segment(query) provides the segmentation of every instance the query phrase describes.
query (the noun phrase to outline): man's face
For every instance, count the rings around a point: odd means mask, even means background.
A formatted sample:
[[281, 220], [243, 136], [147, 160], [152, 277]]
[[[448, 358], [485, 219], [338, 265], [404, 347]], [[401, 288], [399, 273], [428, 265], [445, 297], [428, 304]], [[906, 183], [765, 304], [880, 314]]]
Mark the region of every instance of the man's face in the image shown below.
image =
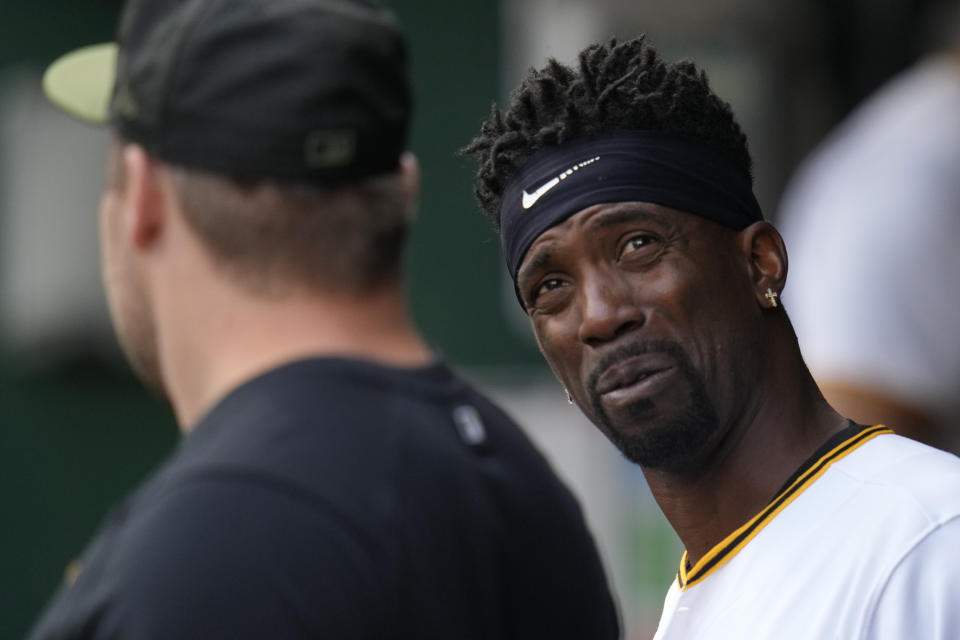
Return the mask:
[[155, 329], [149, 309], [149, 304], [133, 254], [133, 247], [125, 228], [122, 210], [126, 185], [122, 165], [122, 149], [116, 144], [111, 148], [107, 171], [107, 183], [102, 194], [99, 211], [102, 277], [112, 321], [120, 344], [134, 371], [148, 387], [160, 393], [164, 393], [159, 364]]
[[620, 203], [591, 206], [542, 234], [527, 251], [516, 280], [539, 344], [549, 364], [592, 421], [632, 460], [646, 467], [677, 473], [690, 473], [709, 457], [745, 409], [745, 391], [763, 356], [750, 346], [760, 319], [738, 233], [694, 215], [647, 203]]

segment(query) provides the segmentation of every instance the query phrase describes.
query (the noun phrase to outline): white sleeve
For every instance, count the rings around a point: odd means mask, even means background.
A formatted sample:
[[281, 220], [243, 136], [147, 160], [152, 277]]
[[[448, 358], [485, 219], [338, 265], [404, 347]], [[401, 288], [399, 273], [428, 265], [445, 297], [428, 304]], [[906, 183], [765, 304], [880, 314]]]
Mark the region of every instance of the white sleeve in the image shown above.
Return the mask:
[[960, 554], [960, 517], [955, 517], [924, 538], [895, 568], [881, 591], [872, 616], [865, 622], [862, 640], [955, 640], [960, 638]]
[[960, 133], [960, 86], [954, 73], [949, 77], [956, 88], [945, 90], [939, 82], [910, 93], [912, 105], [927, 93], [930, 105], [916, 114], [892, 115], [880, 105], [815, 158], [801, 172], [785, 198], [781, 212], [791, 265], [783, 301], [797, 332], [803, 354], [816, 379], [847, 382], [876, 390], [898, 400], [941, 415], [958, 409], [957, 389], [960, 382], [960, 341], [956, 337], [960, 321], [960, 296], [956, 295], [960, 273], [960, 146], [953, 142]]

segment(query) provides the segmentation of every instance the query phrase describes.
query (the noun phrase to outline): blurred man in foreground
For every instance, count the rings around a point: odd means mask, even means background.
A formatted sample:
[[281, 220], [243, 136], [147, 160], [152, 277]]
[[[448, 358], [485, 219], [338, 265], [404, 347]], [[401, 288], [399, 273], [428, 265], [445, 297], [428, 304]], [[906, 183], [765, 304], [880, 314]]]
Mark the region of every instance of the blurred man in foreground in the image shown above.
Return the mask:
[[504, 114], [495, 109], [467, 150], [480, 160], [475, 192], [499, 231], [508, 268], [543, 354], [580, 409], [629, 457], [641, 466], [658, 503], [686, 547], [676, 579], [668, 591], [657, 639], [737, 638], [960, 638], [960, 564], [954, 550], [960, 541], [960, 459], [895, 434], [885, 427], [854, 424], [827, 405], [803, 363], [792, 327], [779, 298], [787, 278], [787, 254], [779, 233], [763, 217], [752, 191], [751, 162], [745, 139], [729, 108], [710, 89], [705, 75], [691, 61], [667, 64], [641, 39], [588, 47], [574, 69], [555, 62], [527, 74]]
[[45, 638], [617, 638], [619, 625], [598, 557], [574, 499], [515, 425], [440, 362], [411, 324], [402, 290], [401, 255], [418, 189], [417, 163], [405, 149], [410, 103], [404, 39], [391, 13], [362, 0], [303, 2], [296, 0], [136, 0], [126, 5], [118, 45], [95, 46], [66, 57], [49, 69], [44, 85], [52, 101], [80, 117], [109, 123], [115, 134], [100, 214], [105, 285], [119, 338], [137, 373], [169, 399], [185, 437], [178, 451], [105, 525], [31, 636]]

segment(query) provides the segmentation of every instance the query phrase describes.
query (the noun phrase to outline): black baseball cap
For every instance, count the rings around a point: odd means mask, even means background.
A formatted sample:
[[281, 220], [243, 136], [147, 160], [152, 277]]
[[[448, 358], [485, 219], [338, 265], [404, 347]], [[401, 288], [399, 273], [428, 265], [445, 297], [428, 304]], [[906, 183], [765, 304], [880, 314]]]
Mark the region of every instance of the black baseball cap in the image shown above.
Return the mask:
[[392, 12], [367, 0], [128, 0], [121, 17], [117, 42], [95, 45], [72, 52], [55, 61], [44, 75], [44, 90], [50, 101], [70, 114], [89, 122], [108, 124], [124, 139], [143, 145], [151, 155], [168, 162], [242, 178], [265, 178], [325, 184], [357, 179], [394, 170], [405, 147], [412, 105], [405, 38]]

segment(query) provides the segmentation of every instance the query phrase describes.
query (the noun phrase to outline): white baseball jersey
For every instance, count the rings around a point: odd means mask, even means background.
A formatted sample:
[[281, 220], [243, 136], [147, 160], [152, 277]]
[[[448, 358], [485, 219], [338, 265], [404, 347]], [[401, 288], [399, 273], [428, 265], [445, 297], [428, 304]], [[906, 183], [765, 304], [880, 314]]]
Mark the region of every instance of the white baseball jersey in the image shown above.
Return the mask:
[[960, 458], [895, 435], [881, 425], [867, 428], [856, 426], [837, 435], [800, 468], [768, 506], [688, 569], [685, 554], [677, 578], [668, 592], [655, 640], [737, 639], [952, 640], [960, 639]]

